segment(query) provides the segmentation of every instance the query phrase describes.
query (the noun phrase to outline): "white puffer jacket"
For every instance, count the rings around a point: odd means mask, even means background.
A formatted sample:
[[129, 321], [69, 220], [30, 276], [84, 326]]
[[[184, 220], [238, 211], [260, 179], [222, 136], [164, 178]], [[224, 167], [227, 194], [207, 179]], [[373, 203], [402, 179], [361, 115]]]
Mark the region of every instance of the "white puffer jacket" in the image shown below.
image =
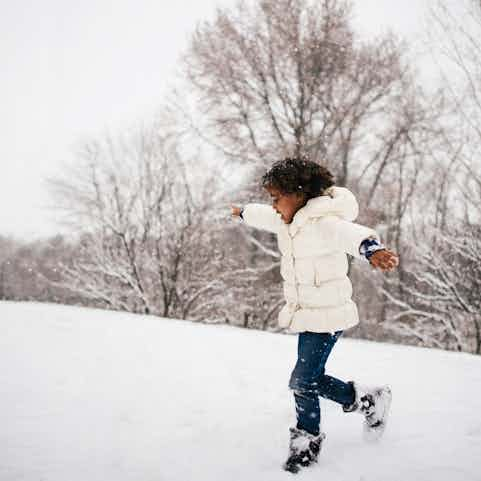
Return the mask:
[[334, 332], [355, 326], [359, 321], [356, 304], [352, 300], [352, 284], [347, 276], [348, 266], [346, 252], [356, 258], [361, 258], [359, 248], [362, 241], [369, 237], [374, 237], [380, 242], [379, 236], [375, 230], [353, 222], [358, 214], [358, 204], [353, 194], [346, 188], [334, 186], [327, 190], [325, 195], [310, 199], [306, 204], [296, 212], [290, 224], [286, 224], [272, 206], [265, 204], [249, 203], [244, 206], [243, 219], [250, 226], [276, 233], [281, 257], [281, 275], [283, 279], [283, 289], [286, 303], [278, 315], [279, 326], [287, 328], [292, 332]]

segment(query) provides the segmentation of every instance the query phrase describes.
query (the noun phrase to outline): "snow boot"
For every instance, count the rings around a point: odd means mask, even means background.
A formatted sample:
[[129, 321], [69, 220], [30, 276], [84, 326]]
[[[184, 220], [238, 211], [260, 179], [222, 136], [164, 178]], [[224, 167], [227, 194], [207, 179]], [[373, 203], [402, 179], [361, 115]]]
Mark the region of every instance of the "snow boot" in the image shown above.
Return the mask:
[[379, 440], [384, 432], [390, 408], [392, 397], [391, 389], [387, 386], [375, 387], [365, 387], [353, 381], [349, 381], [349, 384], [352, 384], [355, 392], [355, 401], [350, 405], [343, 405], [343, 412], [358, 412], [364, 415], [365, 419], [363, 429], [363, 438], [367, 441], [375, 441]]
[[322, 432], [317, 436], [296, 427], [289, 427], [290, 433], [289, 453], [287, 461], [283, 464], [283, 469], [292, 473], [297, 473], [302, 467], [306, 467], [317, 462], [322, 443], [326, 436], [326, 434]]

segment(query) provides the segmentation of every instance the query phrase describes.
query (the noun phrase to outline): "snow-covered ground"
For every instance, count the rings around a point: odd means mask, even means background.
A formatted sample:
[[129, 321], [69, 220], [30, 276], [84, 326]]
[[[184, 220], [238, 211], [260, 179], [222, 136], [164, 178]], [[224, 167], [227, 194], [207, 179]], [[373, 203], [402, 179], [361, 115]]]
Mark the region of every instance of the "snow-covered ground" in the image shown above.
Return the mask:
[[280, 469], [288, 450], [288, 427], [295, 419], [292, 395], [286, 386], [296, 358], [297, 336], [245, 330], [227, 326], [204, 325], [162, 318], [48, 304], [0, 302], [0, 480], [63, 481], [238, 481], [266, 481], [296, 478], [331, 481], [481, 481], [481, 358], [472, 355], [341, 338], [327, 363], [327, 372], [344, 380], [355, 379], [367, 384], [386, 383], [392, 387], [393, 399], [389, 424], [381, 443], [366, 446], [361, 437], [362, 415], [343, 413], [339, 405], [321, 398], [322, 428], [327, 434], [319, 464], [295, 476]]

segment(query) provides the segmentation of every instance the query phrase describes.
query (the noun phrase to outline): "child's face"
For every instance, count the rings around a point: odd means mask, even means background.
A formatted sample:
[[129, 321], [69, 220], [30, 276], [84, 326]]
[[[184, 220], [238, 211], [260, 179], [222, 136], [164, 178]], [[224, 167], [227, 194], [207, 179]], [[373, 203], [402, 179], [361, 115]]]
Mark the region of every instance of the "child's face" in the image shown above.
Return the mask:
[[274, 187], [269, 186], [265, 188], [271, 196], [273, 208], [280, 214], [283, 221], [287, 224], [291, 223], [292, 220], [295, 214], [299, 209], [305, 205], [304, 195], [295, 193], [289, 194], [284, 194], [280, 191]]

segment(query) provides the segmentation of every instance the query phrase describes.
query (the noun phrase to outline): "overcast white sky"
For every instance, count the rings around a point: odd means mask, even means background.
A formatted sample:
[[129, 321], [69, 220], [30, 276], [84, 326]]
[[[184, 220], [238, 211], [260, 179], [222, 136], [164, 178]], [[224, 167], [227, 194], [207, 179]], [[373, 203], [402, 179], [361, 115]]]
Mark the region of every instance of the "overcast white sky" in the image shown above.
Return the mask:
[[[0, 106], [0, 235], [10, 234], [30, 240], [51, 235], [59, 231], [54, 218], [45, 207], [50, 201], [41, 180], [44, 176], [55, 174], [63, 160], [71, 157], [74, 144], [81, 138], [100, 134], [105, 128], [114, 131], [133, 123], [136, 119], [147, 118], [155, 112], [172, 77], [178, 55], [187, 44], [189, 33], [199, 20], [211, 18], [215, 5], [233, 5], [235, 0], [115, 0], [85, 0], [78, 2], [61, 0], [17, 1], [0, 0]], [[423, 32], [425, 8], [435, 0], [356, 0], [356, 26], [363, 35], [372, 35], [390, 28], [414, 41]]]

